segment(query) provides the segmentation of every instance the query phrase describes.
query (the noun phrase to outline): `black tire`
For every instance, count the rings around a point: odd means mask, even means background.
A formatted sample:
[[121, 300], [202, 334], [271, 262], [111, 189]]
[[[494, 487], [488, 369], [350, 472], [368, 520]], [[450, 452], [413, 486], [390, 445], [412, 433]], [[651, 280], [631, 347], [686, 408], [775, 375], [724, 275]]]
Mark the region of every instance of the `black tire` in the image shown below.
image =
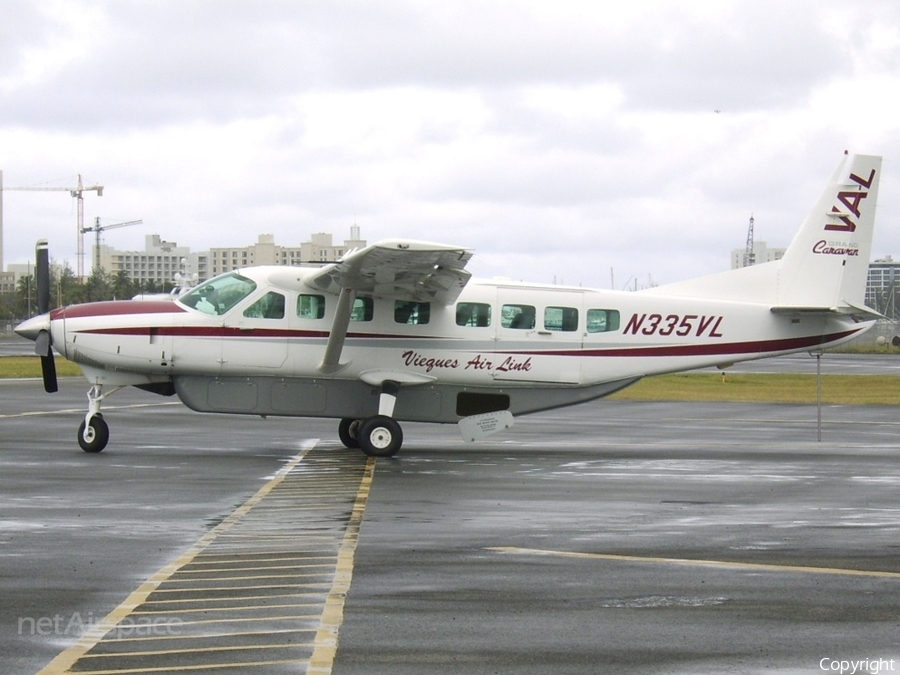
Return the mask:
[[358, 436], [362, 421], [357, 419], [345, 418], [339, 422], [338, 433], [339, 437], [344, 446], [348, 448], [355, 449], [360, 447]]
[[80, 424], [77, 435], [79, 446], [86, 452], [93, 453], [97, 453], [103, 450], [107, 445], [109, 438], [109, 426], [99, 414], [92, 417], [90, 421], [89, 439], [85, 441], [84, 434], [86, 426], [84, 421]]
[[364, 421], [360, 427], [357, 439], [361, 450], [368, 456], [377, 457], [391, 457], [397, 454], [402, 444], [403, 436], [401, 426], [393, 419], [383, 415], [377, 415]]

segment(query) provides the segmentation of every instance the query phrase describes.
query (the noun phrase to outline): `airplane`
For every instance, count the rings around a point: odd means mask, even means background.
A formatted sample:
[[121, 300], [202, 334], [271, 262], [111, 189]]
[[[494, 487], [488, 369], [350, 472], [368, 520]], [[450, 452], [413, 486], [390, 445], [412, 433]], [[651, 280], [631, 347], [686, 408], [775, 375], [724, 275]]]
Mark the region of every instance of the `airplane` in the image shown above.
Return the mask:
[[402, 421], [456, 423], [469, 442], [511, 427], [516, 416], [597, 400], [650, 376], [798, 352], [822, 350], [859, 337], [882, 315], [863, 304], [882, 158], [846, 153], [781, 260], [633, 292], [475, 279], [465, 268], [474, 253], [465, 247], [413, 240], [386, 240], [358, 249], [323, 267], [260, 266], [224, 273], [173, 299], [99, 302], [49, 309], [49, 256], [46, 240], [38, 241], [37, 274], [40, 315], [18, 324], [15, 332], [36, 342], [46, 391], [57, 390], [53, 350], [79, 365], [90, 385], [87, 411], [76, 436], [85, 452], [101, 452], [109, 441], [109, 428], [101, 412], [102, 401], [126, 385], [178, 398], [193, 411], [250, 415], [335, 418], [341, 443], [375, 457], [393, 457], [402, 446]]

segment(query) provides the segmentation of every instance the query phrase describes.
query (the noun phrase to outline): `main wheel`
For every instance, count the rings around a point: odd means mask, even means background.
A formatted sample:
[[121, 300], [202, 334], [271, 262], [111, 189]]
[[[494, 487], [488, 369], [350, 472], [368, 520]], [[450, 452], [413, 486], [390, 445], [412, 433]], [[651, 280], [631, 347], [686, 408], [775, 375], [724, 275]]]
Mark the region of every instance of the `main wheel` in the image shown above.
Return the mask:
[[97, 414], [91, 418], [89, 427], [85, 439], [85, 434], [86, 426], [84, 421], [80, 424], [77, 437], [79, 445], [85, 452], [94, 453], [102, 451], [107, 445], [109, 438], [109, 427], [101, 415]]
[[401, 447], [403, 438], [401, 427], [394, 419], [383, 415], [377, 415], [366, 420], [361, 424], [357, 438], [360, 448], [367, 456], [380, 457], [390, 457], [395, 455]]
[[344, 418], [340, 421], [338, 429], [339, 438], [345, 447], [355, 449], [360, 447], [358, 436], [362, 421], [357, 419]]

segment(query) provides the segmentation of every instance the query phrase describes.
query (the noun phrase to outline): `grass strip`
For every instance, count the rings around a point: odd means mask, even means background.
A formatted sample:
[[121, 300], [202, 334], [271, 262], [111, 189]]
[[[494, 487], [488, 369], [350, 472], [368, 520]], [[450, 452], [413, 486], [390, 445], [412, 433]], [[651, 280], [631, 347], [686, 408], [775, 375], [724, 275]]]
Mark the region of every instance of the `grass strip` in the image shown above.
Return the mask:
[[[716, 373], [681, 373], [645, 378], [632, 386], [613, 395], [611, 399], [656, 401], [755, 402], [817, 403], [817, 379], [815, 374], [730, 373], [723, 377]], [[822, 375], [822, 401], [827, 404], [864, 405], [900, 405], [900, 377], [892, 375]]]
[[[41, 377], [41, 365], [39, 356], [5, 356], [0, 358], [0, 378], [34, 378]], [[75, 364], [60, 357], [55, 357], [57, 375], [61, 377], [81, 375], [81, 369]]]
[[[680, 373], [646, 378], [609, 398], [621, 400], [667, 401], [815, 403], [817, 398], [817, 377], [812, 374], [729, 373], [723, 378], [719, 373]], [[822, 375], [823, 402], [827, 404], [866, 405], [900, 405], [900, 377], [889, 375]], [[0, 378], [36, 378], [41, 376], [40, 359], [36, 356], [0, 356]], [[57, 373], [60, 377], [81, 375], [79, 367], [68, 360], [56, 358]]]

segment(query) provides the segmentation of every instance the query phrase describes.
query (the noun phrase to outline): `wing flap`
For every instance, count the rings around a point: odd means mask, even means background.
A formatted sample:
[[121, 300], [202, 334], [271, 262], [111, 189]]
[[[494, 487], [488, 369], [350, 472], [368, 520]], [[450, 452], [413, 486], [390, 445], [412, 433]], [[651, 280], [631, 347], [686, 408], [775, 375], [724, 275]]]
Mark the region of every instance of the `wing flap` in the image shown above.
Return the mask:
[[349, 254], [339, 262], [325, 268], [319, 273], [309, 278], [307, 284], [321, 291], [339, 295], [341, 289], [352, 289], [358, 293], [368, 294], [378, 297], [421, 302], [453, 303], [472, 276], [465, 268], [473, 253], [464, 248], [442, 244], [409, 240], [385, 240]]

